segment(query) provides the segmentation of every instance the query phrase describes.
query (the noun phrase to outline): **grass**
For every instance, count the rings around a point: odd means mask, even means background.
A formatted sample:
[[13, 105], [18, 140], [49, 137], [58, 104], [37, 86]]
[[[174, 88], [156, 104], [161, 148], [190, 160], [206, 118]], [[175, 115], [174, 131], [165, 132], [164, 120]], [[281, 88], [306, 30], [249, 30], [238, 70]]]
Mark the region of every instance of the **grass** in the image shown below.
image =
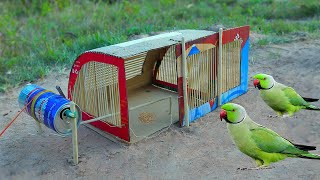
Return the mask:
[[37, 79], [45, 77], [48, 73], [56, 72], [65, 67], [69, 69], [76, 57], [86, 50], [126, 41], [132, 35], [179, 29], [206, 29], [213, 25], [223, 24], [228, 27], [234, 27], [249, 24], [252, 31], [267, 35], [255, 45], [264, 45], [272, 43], [281, 43], [290, 42], [295, 34], [303, 32], [307, 37], [319, 38], [320, 20], [320, 2], [316, 0], [234, 0], [211, 0], [206, 2], [199, 0], [161, 0], [157, 1], [145, 0], [52, 0], [2, 0], [0, 4], [0, 91], [4, 92], [9, 88], [13, 87], [25, 82], [31, 82]]

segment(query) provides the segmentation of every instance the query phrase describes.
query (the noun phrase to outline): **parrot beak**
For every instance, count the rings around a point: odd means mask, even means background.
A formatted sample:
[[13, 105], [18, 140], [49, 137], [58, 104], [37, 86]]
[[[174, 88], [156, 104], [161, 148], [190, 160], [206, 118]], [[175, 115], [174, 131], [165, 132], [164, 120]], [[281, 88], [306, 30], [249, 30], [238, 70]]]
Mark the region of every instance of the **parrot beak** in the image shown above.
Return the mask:
[[260, 81], [258, 79], [254, 79], [253, 83], [255, 88], [260, 84]]
[[222, 122], [222, 119], [226, 119], [227, 117], [227, 112], [224, 110], [223, 109], [220, 113], [220, 119]]

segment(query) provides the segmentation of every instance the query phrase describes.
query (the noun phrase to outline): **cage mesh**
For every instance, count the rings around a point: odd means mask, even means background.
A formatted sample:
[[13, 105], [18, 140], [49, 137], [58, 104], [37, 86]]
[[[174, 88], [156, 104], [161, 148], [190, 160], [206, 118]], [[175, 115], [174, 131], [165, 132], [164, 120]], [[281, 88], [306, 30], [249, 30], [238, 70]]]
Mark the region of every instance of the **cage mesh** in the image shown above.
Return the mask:
[[125, 59], [125, 64], [126, 78], [127, 80], [135, 77], [142, 74], [143, 66], [144, 62], [146, 58], [147, 52], [142, 52], [144, 53], [141, 53], [132, 57]]
[[99, 117], [111, 114], [111, 117], [102, 119], [102, 122], [110, 123], [116, 126], [121, 126], [120, 105], [120, 100], [118, 78], [118, 67], [108, 64], [96, 62], [89, 62], [82, 67], [79, 73], [74, 87], [73, 96], [73, 101], [80, 106], [82, 110], [96, 117]]
[[187, 57], [188, 79], [188, 98], [189, 108], [192, 109], [201, 105], [213, 99], [217, 96], [217, 80], [216, 76], [217, 48], [212, 48], [205, 51]]
[[223, 93], [235, 87], [240, 85], [240, 73], [241, 59], [240, 55], [241, 49], [241, 40], [237, 40], [230, 43], [224, 44], [222, 47], [222, 68], [221, 73], [222, 71], [221, 91]]
[[177, 65], [176, 55], [175, 48], [176, 50], [175, 46], [171, 46], [167, 51], [163, 57], [162, 61], [156, 76], [157, 80], [158, 80], [170, 83], [176, 85], [177, 85], [177, 69], [176, 71]]

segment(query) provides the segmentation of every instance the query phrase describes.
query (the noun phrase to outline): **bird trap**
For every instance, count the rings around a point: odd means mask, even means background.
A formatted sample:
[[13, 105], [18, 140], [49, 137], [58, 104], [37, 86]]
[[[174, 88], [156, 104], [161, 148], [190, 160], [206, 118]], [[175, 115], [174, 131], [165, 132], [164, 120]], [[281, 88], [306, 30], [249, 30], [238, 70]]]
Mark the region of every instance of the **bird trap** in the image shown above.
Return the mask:
[[[136, 142], [157, 132], [177, 122], [182, 126], [186, 125], [212, 111], [219, 105], [223, 104], [247, 92], [248, 79], [249, 25], [236, 28], [221, 30], [217, 32], [201, 30], [182, 30], [149, 37], [87, 51], [80, 55], [75, 61], [71, 70], [68, 89], [69, 99], [75, 102], [82, 111], [82, 120], [89, 122], [90, 127], [102, 133], [108, 134], [130, 143]], [[90, 118], [100, 120], [90, 122]]]

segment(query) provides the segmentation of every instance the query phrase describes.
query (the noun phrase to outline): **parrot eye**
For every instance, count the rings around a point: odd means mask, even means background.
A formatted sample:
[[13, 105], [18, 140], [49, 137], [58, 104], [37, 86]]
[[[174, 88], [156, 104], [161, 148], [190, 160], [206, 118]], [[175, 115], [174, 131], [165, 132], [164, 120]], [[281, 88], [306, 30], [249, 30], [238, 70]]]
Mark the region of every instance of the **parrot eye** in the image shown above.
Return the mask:
[[232, 109], [233, 112], [235, 112], [235, 109]]
[[263, 80], [266, 80], [266, 77], [264, 77]]

